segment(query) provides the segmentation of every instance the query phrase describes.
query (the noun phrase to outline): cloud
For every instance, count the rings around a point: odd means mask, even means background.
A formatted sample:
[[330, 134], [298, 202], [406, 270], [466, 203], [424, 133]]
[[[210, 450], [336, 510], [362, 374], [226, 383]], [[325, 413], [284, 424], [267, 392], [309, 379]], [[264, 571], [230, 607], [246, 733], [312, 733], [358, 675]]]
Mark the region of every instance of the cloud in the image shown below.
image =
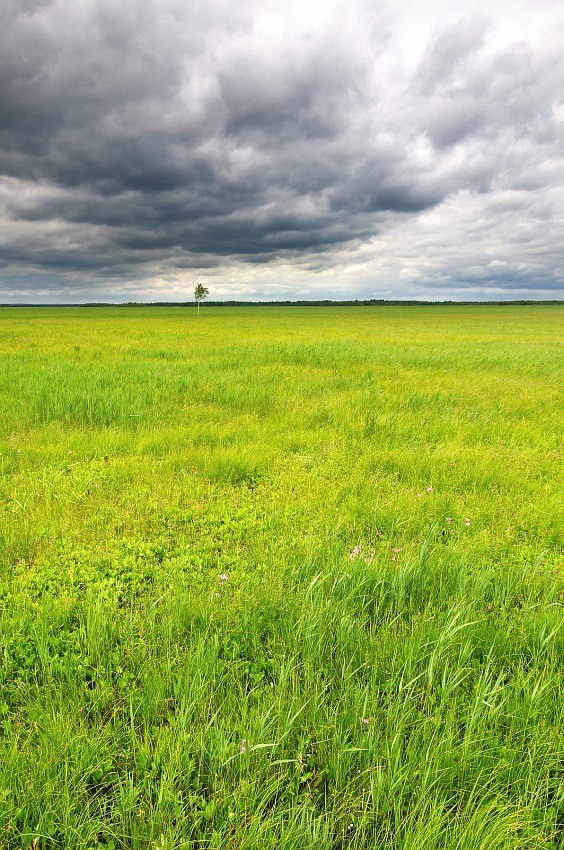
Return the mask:
[[[201, 272], [218, 283], [229, 275], [234, 298], [250, 290], [268, 297], [282, 272], [300, 294], [307, 291], [353, 294], [371, 286], [411, 295], [415, 285], [423, 295], [492, 278], [496, 286], [556, 290], [561, 286], [562, 256], [557, 232], [562, 216], [564, 62], [557, 46], [528, 39], [500, 41], [499, 23], [480, 7], [463, 18], [437, 19], [425, 35], [406, 24], [406, 5], [380, 8], [364, 2], [289, 3], [283, 10], [273, 2], [215, 2], [79, 0], [70, 5], [60, 0], [19, 1], [3, 4], [0, 39], [0, 295], [32, 297], [38, 286], [64, 300], [72, 291], [111, 299], [132, 288], [141, 298], [178, 291], [182, 278]], [[555, 6], [541, 4], [539, 16], [556, 27]], [[489, 257], [490, 240], [495, 239], [497, 254]], [[467, 213], [470, 207], [481, 214], [477, 222]], [[356, 278], [347, 269], [363, 269]]]

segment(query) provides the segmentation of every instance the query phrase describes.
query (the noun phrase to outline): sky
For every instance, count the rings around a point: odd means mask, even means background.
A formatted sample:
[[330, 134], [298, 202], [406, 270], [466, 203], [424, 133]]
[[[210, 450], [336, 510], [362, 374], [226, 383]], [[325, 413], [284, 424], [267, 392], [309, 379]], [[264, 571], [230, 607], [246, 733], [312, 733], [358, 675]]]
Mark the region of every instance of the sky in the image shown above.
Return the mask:
[[0, 303], [154, 302], [191, 300], [196, 283], [207, 286], [212, 300], [359, 299], [497, 300], [564, 299], [564, 3], [552, 0], [262, 0], [0, 0]]

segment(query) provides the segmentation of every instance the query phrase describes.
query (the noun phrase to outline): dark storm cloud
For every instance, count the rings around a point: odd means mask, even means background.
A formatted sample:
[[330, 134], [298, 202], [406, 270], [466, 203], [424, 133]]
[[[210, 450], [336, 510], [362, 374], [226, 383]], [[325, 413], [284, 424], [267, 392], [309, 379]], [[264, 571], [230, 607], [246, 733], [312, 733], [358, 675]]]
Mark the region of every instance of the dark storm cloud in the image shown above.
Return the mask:
[[108, 0], [9, 2], [3, 4], [0, 23], [0, 198], [5, 226], [0, 245], [0, 266], [7, 280], [17, 269], [144, 279], [164, 270], [219, 267], [231, 261], [264, 264], [324, 255], [317, 263], [332, 266], [332, 252], [366, 243], [390, 226], [432, 210], [462, 191], [489, 193], [510, 187], [524, 192], [547, 185], [555, 177], [538, 167], [538, 159], [563, 161], [561, 125], [553, 108], [561, 102], [563, 66], [558, 54], [535, 55], [523, 44], [484, 54], [488, 22], [469, 18], [446, 28], [432, 40], [414, 73], [389, 72], [387, 63], [394, 44], [384, 22], [361, 6], [356, 29], [343, 35], [340, 16], [307, 23], [294, 11], [287, 28], [270, 5], [142, 0], [131, 5]]
[[[298, 58], [249, 55], [235, 44], [220, 58], [211, 56], [208, 69], [188, 17], [179, 22], [189, 35], [175, 35], [168, 26], [162, 44], [155, 32], [154, 7], [145, 3], [144, 14], [113, 14], [110, 6], [85, 5], [72, 26], [81, 25], [72, 39], [61, 31], [62, 20], [53, 13], [54, 26], [47, 15], [13, 14], [1, 65], [2, 121], [0, 163], [3, 173], [22, 180], [45, 181], [56, 190], [49, 196], [11, 200], [10, 211], [15, 219], [39, 222], [53, 220], [106, 226], [99, 239], [107, 254], [126, 247], [135, 252], [153, 248], [185, 250], [187, 257], [209, 252], [221, 255], [250, 255], [318, 248], [368, 233], [368, 226], [351, 217], [350, 203], [336, 202], [335, 188], [350, 166], [350, 153], [343, 143], [341, 126], [349, 103], [360, 96], [354, 91], [360, 67], [334, 45], [318, 44]], [[327, 191], [335, 194], [331, 203], [322, 197]], [[401, 187], [390, 190], [401, 197]]]

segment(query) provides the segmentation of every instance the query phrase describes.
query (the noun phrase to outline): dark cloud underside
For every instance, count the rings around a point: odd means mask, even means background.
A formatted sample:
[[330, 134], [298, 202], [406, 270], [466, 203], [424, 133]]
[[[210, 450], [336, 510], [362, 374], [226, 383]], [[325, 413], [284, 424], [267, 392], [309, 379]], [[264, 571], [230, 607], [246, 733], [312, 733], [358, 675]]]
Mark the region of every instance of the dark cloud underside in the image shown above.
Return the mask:
[[[454, 22], [432, 38], [415, 71], [390, 70], [390, 58], [401, 36], [367, 6], [355, 6], [347, 22], [345, 6], [336, 6], [320, 22], [291, 8], [285, 20], [271, 5], [143, 0], [133, 4], [97, 0], [8, 2], [0, 15], [0, 169], [4, 235], [0, 242], [0, 269], [7, 279], [20, 269], [144, 279], [172, 269], [221, 267], [228, 262], [264, 264], [323, 256], [326, 268], [333, 262], [333, 252], [352, 249], [465, 193], [491, 196], [508, 191], [533, 198], [562, 179], [562, 122], [563, 62], [556, 51], [534, 52], [523, 43], [487, 52], [488, 21], [476, 17]], [[549, 221], [559, 212], [560, 198], [553, 198]], [[534, 280], [556, 279], [546, 267]]]

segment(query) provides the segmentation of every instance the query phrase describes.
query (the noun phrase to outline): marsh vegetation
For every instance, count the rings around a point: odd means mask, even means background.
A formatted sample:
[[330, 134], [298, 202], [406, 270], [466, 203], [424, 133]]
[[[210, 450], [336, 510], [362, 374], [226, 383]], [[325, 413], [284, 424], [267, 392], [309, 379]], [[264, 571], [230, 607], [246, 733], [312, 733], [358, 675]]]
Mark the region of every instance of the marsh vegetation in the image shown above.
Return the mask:
[[556, 306], [438, 306], [376, 308], [209, 308], [198, 321], [195, 308], [4, 309], [0, 312], [1, 514], [0, 535], [0, 847], [10, 848], [306, 850], [435, 850], [501, 850], [564, 847], [564, 578], [562, 552], [563, 307]]

